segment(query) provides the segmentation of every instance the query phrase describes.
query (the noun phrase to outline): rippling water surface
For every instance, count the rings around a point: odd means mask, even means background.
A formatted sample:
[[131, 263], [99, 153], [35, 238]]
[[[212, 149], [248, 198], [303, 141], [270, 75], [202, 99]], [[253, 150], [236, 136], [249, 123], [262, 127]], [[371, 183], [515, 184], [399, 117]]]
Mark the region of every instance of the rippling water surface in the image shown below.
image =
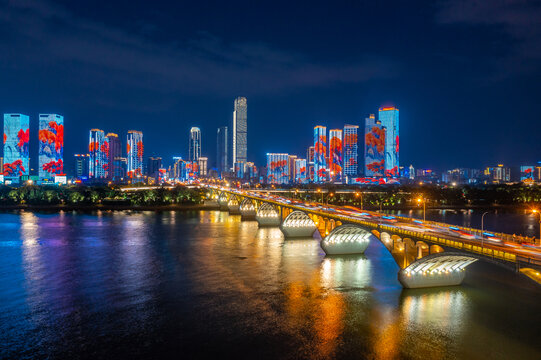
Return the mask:
[[5, 358], [252, 358], [286, 358], [449, 359], [541, 359], [541, 291], [511, 271], [478, 262], [470, 267], [463, 287], [403, 291], [397, 280], [398, 267], [382, 245], [374, 240], [364, 256], [325, 257], [317, 239], [285, 240], [278, 228], [258, 229], [257, 222], [241, 222], [240, 217], [221, 212], [115, 212], [42, 214], [23, 212], [0, 214], [0, 357]]

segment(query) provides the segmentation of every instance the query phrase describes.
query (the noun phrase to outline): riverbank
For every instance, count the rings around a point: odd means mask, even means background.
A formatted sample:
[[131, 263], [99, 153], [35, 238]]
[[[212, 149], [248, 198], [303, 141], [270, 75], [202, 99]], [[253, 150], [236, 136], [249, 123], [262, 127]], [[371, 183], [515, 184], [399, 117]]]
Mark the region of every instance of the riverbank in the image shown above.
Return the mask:
[[20, 210], [31, 211], [94, 211], [98, 210], [107, 211], [123, 211], [127, 210], [138, 211], [190, 211], [213, 210], [219, 210], [219, 206], [217, 202], [213, 201], [206, 201], [201, 204], [179, 204], [157, 205], [139, 205], [117, 204], [69, 204], [47, 205], [31, 205], [27, 204], [9, 205], [4, 205], [0, 206], [0, 211]]

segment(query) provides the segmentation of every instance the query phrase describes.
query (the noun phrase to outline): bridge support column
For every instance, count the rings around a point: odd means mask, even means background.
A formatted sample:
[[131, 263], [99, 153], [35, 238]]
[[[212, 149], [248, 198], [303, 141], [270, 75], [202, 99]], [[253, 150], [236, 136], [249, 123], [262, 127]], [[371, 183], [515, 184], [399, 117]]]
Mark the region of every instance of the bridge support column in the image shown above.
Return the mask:
[[314, 233], [317, 229], [315, 224], [309, 216], [305, 213], [297, 210], [289, 213], [280, 226], [280, 228], [286, 238], [299, 238], [303, 237], [305, 238], [312, 237]]
[[241, 214], [240, 209], [240, 207], [237, 202], [237, 204], [229, 204], [228, 206], [228, 210], [230, 214], [238, 215]]
[[361, 254], [365, 251], [369, 244], [371, 233], [360, 227], [352, 225], [343, 225], [336, 228], [327, 235], [321, 242], [321, 246], [327, 255]]
[[281, 223], [281, 218], [280, 214], [273, 205], [267, 203], [263, 203], [259, 208], [257, 212], [255, 217], [260, 227], [261, 226], [279, 226]]
[[414, 262], [406, 268], [399, 271], [398, 275], [398, 279], [404, 288], [423, 288], [432, 287], [453, 286], [460, 285], [464, 279], [465, 275], [465, 268], [478, 259], [466, 255], [445, 253], [436, 253], [438, 254], [429, 255]]

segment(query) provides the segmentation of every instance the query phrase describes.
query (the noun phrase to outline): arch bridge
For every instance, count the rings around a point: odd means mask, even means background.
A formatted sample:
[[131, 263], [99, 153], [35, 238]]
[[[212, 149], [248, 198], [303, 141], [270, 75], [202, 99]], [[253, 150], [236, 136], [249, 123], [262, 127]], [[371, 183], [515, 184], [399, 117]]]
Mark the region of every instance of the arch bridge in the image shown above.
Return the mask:
[[525, 274], [536, 280], [531, 274], [541, 272], [541, 261], [533, 257], [528, 258], [509, 249], [492, 244], [479, 245], [478, 241], [465, 239], [447, 234], [429, 232], [421, 228], [384, 222], [378, 213], [378, 219], [349, 216], [330, 208], [310, 207], [295, 203], [287, 203], [242, 192], [210, 188], [209, 196], [218, 200], [221, 206], [233, 213], [238, 210], [243, 218], [255, 218], [260, 226], [279, 226], [286, 238], [310, 237], [317, 233], [321, 238], [321, 246], [327, 255], [359, 254], [364, 253], [370, 242], [379, 240], [391, 254], [399, 268], [398, 279], [405, 288], [414, 288], [458, 285], [462, 283], [467, 267], [478, 260], [488, 261]]

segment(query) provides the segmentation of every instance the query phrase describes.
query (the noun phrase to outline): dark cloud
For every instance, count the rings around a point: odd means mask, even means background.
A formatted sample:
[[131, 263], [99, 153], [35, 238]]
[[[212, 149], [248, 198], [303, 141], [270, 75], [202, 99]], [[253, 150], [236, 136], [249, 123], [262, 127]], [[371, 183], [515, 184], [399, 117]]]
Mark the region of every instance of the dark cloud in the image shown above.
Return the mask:
[[[62, 67], [66, 64], [77, 64], [80, 75], [87, 78], [86, 82], [76, 84], [94, 90], [105, 82], [118, 85], [113, 88], [125, 86], [161, 93], [196, 94], [228, 94], [232, 92], [255, 94], [289, 91], [299, 88], [325, 86], [341, 83], [356, 83], [375, 78], [391, 77], [393, 66], [389, 60], [368, 56], [353, 61], [343, 62], [321, 63], [302, 54], [284, 51], [265, 43], [226, 43], [218, 37], [204, 33], [189, 41], [165, 44], [148, 41], [142, 36], [75, 16], [64, 8], [44, 1], [25, 0], [6, 3], [0, 17], [0, 25], [13, 36], [2, 39], [2, 45], [11, 47], [13, 51], [2, 59], [7, 68], [24, 68], [47, 65]], [[40, 56], [21, 59], [17, 54], [34, 52]], [[157, 25], [145, 24], [150, 29]]]
[[506, 38], [510, 41], [505, 43], [496, 42], [496, 46], [507, 47], [500, 50], [501, 55], [497, 58], [496, 69], [503, 78], [518, 73], [527, 73], [538, 69], [538, 62], [541, 58], [541, 1], [515, 0], [498, 0], [494, 1], [478, 0], [449, 0], [440, 3], [441, 7], [436, 17], [437, 21], [443, 24], [452, 24], [491, 27], [497, 36]]

